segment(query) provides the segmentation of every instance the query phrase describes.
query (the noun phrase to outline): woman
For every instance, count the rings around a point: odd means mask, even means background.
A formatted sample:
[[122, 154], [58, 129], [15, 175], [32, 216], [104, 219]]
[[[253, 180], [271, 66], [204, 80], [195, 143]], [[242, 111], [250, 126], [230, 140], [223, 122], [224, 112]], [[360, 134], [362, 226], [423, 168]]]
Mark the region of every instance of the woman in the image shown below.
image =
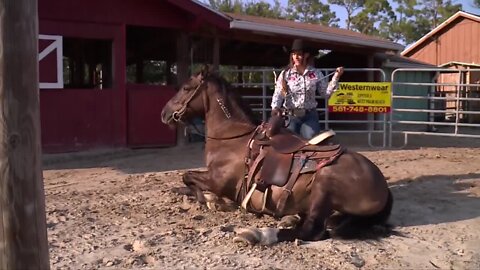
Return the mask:
[[338, 81], [343, 72], [343, 67], [338, 67], [335, 72], [330, 82], [328, 82], [328, 77], [321, 71], [309, 64], [313, 58], [314, 54], [305, 48], [301, 39], [294, 40], [290, 54], [290, 63], [287, 69], [283, 70], [278, 77], [272, 99], [272, 116], [281, 116], [283, 107], [289, 119], [287, 128], [309, 140], [321, 131], [317, 110], [317, 102], [315, 98], [316, 93], [327, 98], [338, 88]]

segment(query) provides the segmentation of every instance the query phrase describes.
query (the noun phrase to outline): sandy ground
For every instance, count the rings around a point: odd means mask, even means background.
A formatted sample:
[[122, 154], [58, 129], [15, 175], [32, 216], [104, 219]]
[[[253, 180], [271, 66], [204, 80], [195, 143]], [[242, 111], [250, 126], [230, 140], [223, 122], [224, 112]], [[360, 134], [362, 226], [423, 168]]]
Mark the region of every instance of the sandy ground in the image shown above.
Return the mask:
[[354, 241], [329, 240], [302, 244], [282, 243], [271, 246], [242, 246], [233, 242], [234, 228], [256, 226], [274, 226], [279, 222], [267, 216], [260, 218], [242, 211], [226, 212], [212, 212], [185, 197], [174, 195], [170, 189], [181, 185], [181, 175], [184, 170], [203, 167], [202, 144], [188, 145], [189, 155], [182, 154], [179, 148], [108, 151], [102, 152], [44, 156], [44, 176], [51, 269], [307, 269], [480, 269], [480, 140], [457, 139], [448, 143], [444, 138], [428, 139], [402, 150], [376, 150], [352, 147], [374, 161], [388, 178], [395, 200], [391, 220], [398, 234], [376, 241]]

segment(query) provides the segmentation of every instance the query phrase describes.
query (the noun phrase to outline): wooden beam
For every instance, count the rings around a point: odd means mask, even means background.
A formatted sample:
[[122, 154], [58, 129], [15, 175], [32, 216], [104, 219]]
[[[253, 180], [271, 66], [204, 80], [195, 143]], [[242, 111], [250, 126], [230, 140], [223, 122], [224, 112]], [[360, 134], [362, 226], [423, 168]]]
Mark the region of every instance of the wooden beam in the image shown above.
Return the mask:
[[[179, 33], [177, 37], [177, 44], [176, 48], [177, 48], [176, 54], [177, 64], [177, 85], [179, 86], [187, 81], [190, 75], [189, 68], [189, 48], [190, 46], [188, 37], [186, 33]], [[187, 144], [188, 139], [185, 135], [183, 126], [179, 125], [177, 129], [177, 146], [182, 146]]]
[[214, 37], [213, 40], [213, 66], [215, 70], [217, 70], [219, 69], [220, 57], [220, 41], [218, 37]]
[[39, 107], [38, 52], [38, 29], [37, 0], [0, 0], [0, 30], [1, 34], [0, 51], [0, 173], [0, 213], [2, 217], [0, 221], [0, 269], [49, 269], [49, 260], [46, 227], [44, 190], [42, 181]]

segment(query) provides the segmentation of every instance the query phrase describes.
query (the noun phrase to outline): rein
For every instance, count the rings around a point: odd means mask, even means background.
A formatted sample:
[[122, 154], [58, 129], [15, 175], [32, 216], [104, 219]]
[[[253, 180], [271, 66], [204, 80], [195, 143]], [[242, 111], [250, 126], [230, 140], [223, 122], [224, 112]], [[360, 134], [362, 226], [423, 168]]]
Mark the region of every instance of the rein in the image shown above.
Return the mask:
[[227, 140], [239, 138], [247, 135], [253, 132], [256, 128], [257, 127], [251, 127], [253, 128], [245, 132], [238, 135], [236, 135], [228, 137], [214, 137], [206, 136], [207, 139], [218, 140]]

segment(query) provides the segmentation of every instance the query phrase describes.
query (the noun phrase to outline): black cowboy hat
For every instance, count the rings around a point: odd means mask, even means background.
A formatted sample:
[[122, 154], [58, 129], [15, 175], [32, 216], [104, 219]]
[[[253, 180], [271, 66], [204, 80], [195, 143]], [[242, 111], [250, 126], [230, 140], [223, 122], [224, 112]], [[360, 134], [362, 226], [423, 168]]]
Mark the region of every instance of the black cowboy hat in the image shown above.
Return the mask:
[[301, 51], [305, 53], [307, 53], [314, 54], [315, 50], [312, 48], [305, 45], [303, 40], [301, 39], [295, 39], [292, 44], [292, 46], [290, 52], [297, 51]]

